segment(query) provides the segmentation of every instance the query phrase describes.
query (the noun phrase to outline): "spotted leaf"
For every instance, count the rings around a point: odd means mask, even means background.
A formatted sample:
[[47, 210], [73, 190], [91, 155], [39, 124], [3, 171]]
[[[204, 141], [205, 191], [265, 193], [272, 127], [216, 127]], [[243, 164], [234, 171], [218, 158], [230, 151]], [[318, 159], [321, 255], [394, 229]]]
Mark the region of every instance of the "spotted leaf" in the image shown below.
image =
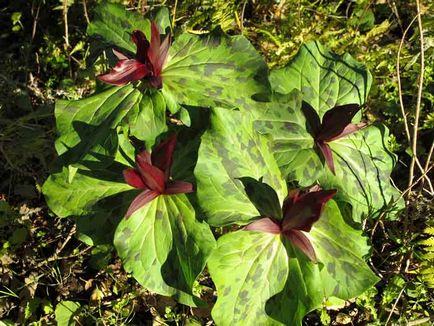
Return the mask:
[[[301, 91], [303, 95], [303, 99], [316, 109], [321, 119], [326, 111], [336, 106], [353, 103], [364, 104], [372, 83], [372, 77], [366, 66], [357, 61], [348, 54], [342, 56], [338, 56], [322, 46], [319, 42], [308, 42], [301, 47], [297, 55], [286, 67], [272, 71], [270, 75], [270, 82], [273, 90], [282, 94], [289, 94], [293, 89], [297, 89]], [[356, 119], [361, 119], [359, 114]]]
[[192, 295], [193, 282], [204, 267], [208, 256], [215, 245], [214, 237], [208, 225], [195, 220], [195, 211], [184, 194], [177, 195], [161, 195], [135, 212], [127, 219], [123, 219], [118, 226], [115, 235], [114, 244], [123, 262], [125, 270], [131, 273], [138, 282], [146, 288], [154, 292], [168, 296], [173, 296], [182, 303], [192, 306], [200, 304], [200, 300]]
[[307, 187], [318, 181], [323, 189], [338, 189], [337, 198], [351, 204], [353, 208], [353, 219], [360, 222], [363, 216], [373, 216], [381, 209], [387, 206], [390, 202], [398, 201], [391, 209], [390, 218], [402, 207], [402, 203], [399, 199], [399, 193], [391, 184], [389, 178], [396, 160], [395, 156], [387, 149], [386, 144], [389, 132], [385, 126], [378, 124], [371, 125], [328, 143], [334, 160], [335, 175], [331, 172], [315, 144], [312, 134], [308, 131], [306, 118], [301, 109], [301, 101], [302, 95], [296, 89], [288, 95], [276, 95], [272, 101], [266, 105], [262, 118], [254, 123], [259, 132], [270, 134], [273, 138], [273, 149], [276, 159], [284, 177], [290, 181], [297, 180], [301, 186]]
[[320, 307], [323, 301], [331, 297], [335, 297], [346, 300], [359, 295], [376, 283], [378, 279], [366, 263], [364, 257], [369, 253], [369, 248], [361, 232], [353, 229], [345, 223], [335, 202], [331, 200], [326, 204], [325, 209], [319, 221], [315, 223], [310, 233], [304, 233], [312, 243], [318, 262], [314, 263], [302, 252], [283, 236], [259, 231], [239, 231], [224, 235], [218, 240], [216, 249], [209, 260], [209, 270], [217, 289], [218, 298], [211, 314], [217, 324], [240, 325], [250, 324], [271, 325], [302, 325], [302, 319], [309, 312]]
[[270, 150], [269, 139], [256, 133], [248, 116], [238, 111], [231, 111], [223, 109], [213, 109], [211, 116], [211, 128], [204, 133], [199, 150], [198, 160], [195, 170], [195, 174], [197, 182], [197, 193], [200, 204], [206, 214], [207, 221], [212, 225], [225, 225], [233, 223], [245, 224], [253, 218], [260, 215], [259, 211], [251, 202], [245, 191], [243, 184], [238, 178], [251, 177], [257, 180], [261, 178], [276, 191], [281, 206], [286, 190], [286, 183], [281, 179], [279, 169]]

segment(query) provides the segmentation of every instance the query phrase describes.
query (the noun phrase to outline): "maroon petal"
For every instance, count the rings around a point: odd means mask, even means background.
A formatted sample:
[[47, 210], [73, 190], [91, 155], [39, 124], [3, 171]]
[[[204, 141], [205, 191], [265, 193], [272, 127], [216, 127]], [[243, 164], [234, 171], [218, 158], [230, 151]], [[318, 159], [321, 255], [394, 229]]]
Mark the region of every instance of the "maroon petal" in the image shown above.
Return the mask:
[[136, 156], [136, 164], [139, 159], [141, 162], [145, 162], [151, 165], [152, 165], [151, 154], [147, 151], [145, 150], [141, 152]]
[[321, 126], [321, 122], [317, 112], [311, 105], [304, 101], [302, 103], [302, 111], [305, 116], [307, 123], [308, 130], [312, 135], [316, 135], [320, 132]]
[[336, 190], [328, 190], [322, 191], [311, 192], [301, 195], [288, 211], [284, 211], [284, 219], [282, 223], [282, 230], [287, 231], [295, 229], [309, 232], [313, 224], [319, 219], [325, 204], [336, 194]]
[[341, 133], [334, 137], [329, 140], [330, 141], [331, 141], [344, 137], [361, 129], [367, 126], [367, 123], [363, 123], [353, 124], [351, 123], [347, 125]]
[[360, 106], [357, 104], [346, 104], [348, 105], [337, 106], [327, 111], [324, 115], [322, 121], [320, 132], [316, 136], [316, 141], [328, 141], [342, 133], [346, 126], [351, 123], [352, 120], [356, 113], [360, 110]]
[[283, 205], [282, 209], [283, 213], [289, 211], [290, 209], [300, 196], [300, 190], [296, 189], [291, 189], [293, 190], [288, 190], [288, 194], [283, 203]]
[[162, 68], [167, 58], [168, 52], [170, 45], [171, 40], [171, 36], [169, 33], [165, 38], [161, 44], [159, 52], [159, 56], [155, 66], [154, 67], [154, 71], [156, 75], [160, 75], [162, 70]]
[[150, 45], [146, 37], [143, 32], [139, 30], [135, 30], [134, 32], [133, 30], [132, 37], [131, 35], [132, 40], [136, 45], [137, 50], [136, 51], [136, 59], [142, 63], [146, 63], [147, 61], [147, 53]]
[[113, 48], [112, 51], [115, 56], [120, 60], [125, 60], [130, 59], [127, 56]]
[[321, 152], [322, 153], [326, 163], [331, 172], [335, 175], [335, 170], [333, 156], [330, 146], [327, 143], [323, 142], [318, 142], [316, 143]]
[[136, 159], [136, 163], [138, 168], [138, 171], [147, 187], [154, 191], [158, 191], [159, 193], [163, 193], [165, 189], [165, 176], [163, 172], [159, 169], [149, 164], [147, 160], [145, 155], [137, 155]]
[[160, 195], [158, 192], [147, 189], [139, 194], [131, 203], [125, 215], [126, 219], [130, 217], [133, 213]]
[[174, 181], [167, 184], [164, 194], [171, 194], [186, 193], [190, 193], [194, 191], [194, 188], [192, 184], [187, 182], [181, 181]]
[[150, 63], [152, 64], [153, 68], [154, 76], [157, 75], [155, 69], [158, 65], [158, 61], [160, 54], [160, 33], [157, 24], [153, 21], [152, 20], [151, 27], [151, 40], [150, 45], [147, 52], [147, 57]]
[[125, 169], [123, 172], [124, 180], [125, 178], [126, 183], [135, 188], [142, 189], [147, 188], [142, 179], [139, 173], [134, 169]]
[[115, 85], [120, 86], [125, 85], [132, 81], [137, 81], [145, 77], [148, 72], [148, 70], [145, 65], [134, 59], [130, 59], [126, 60], [120, 60], [116, 65], [108, 74], [101, 75], [97, 78], [106, 83]]
[[152, 159], [152, 164], [157, 167], [164, 172], [167, 181], [170, 175], [170, 168], [172, 164], [173, 158], [173, 153], [175, 149], [177, 140], [176, 139], [176, 134], [173, 134], [164, 141], [154, 148], [151, 155]]
[[315, 263], [317, 262], [317, 258], [313, 247], [310, 241], [306, 235], [301, 231], [295, 230], [292, 230], [284, 232], [285, 237], [295, 246], [303, 252], [311, 261]]
[[280, 225], [275, 222], [271, 219], [267, 217], [266, 218], [262, 218], [253, 222], [246, 226], [243, 230], [248, 231], [260, 231], [275, 234], [279, 234], [281, 231]]

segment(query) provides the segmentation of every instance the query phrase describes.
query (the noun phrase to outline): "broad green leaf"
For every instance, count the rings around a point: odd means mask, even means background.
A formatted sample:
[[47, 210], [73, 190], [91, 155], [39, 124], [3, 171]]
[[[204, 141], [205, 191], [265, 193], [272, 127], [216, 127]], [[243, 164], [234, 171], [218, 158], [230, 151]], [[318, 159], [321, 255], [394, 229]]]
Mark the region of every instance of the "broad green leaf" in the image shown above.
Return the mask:
[[159, 92], [144, 93], [131, 85], [121, 87], [112, 87], [105, 91], [77, 101], [68, 101], [62, 100], [57, 102], [55, 110], [57, 129], [60, 135], [56, 142], [56, 148], [64, 164], [70, 164], [81, 163], [79, 167], [91, 167], [98, 163], [98, 167], [101, 167], [100, 162], [110, 164], [116, 152], [118, 145], [118, 140], [115, 128], [123, 123], [129, 126], [132, 135], [147, 142], [149, 147], [153, 144], [157, 136], [167, 130], [165, 122], [165, 101]]
[[131, 33], [135, 30], [142, 30], [149, 39], [150, 33], [150, 21], [144, 18], [138, 13], [134, 11], [128, 11], [125, 7], [115, 4], [105, 3], [94, 9], [95, 16], [91, 23], [88, 26], [87, 33], [92, 36], [99, 35], [106, 43], [114, 45], [119, 48], [122, 48], [130, 52], [135, 53], [136, 49], [135, 45], [131, 40]]
[[372, 83], [372, 77], [366, 66], [357, 61], [348, 54], [341, 56], [336, 55], [322, 46], [319, 42], [310, 42], [303, 45], [297, 55], [286, 67], [272, 71], [269, 78], [273, 90], [282, 94], [288, 94], [294, 89], [300, 90], [303, 94], [303, 99], [310, 104], [313, 108], [317, 110], [320, 117], [328, 110], [335, 106], [354, 103], [363, 104], [365, 101]]
[[127, 115], [125, 123], [130, 127], [130, 134], [135, 137], [146, 142], [148, 148], [154, 145], [156, 137], [167, 131], [166, 118], [166, 104], [163, 95], [159, 92], [152, 92], [149, 96], [145, 94], [141, 95], [141, 98], [137, 105], [132, 108]]
[[[255, 126], [260, 132], [270, 134], [273, 138], [273, 152], [284, 177], [289, 181], [297, 181], [302, 187], [307, 187], [318, 181], [324, 189], [338, 188], [337, 198], [347, 202], [353, 206], [353, 219], [358, 222], [362, 220], [362, 215], [373, 215], [392, 201], [399, 199], [399, 193], [391, 184], [389, 178], [395, 162], [395, 156], [387, 150], [386, 143], [388, 136], [388, 132], [385, 126], [377, 124], [371, 125], [352, 134], [329, 143], [333, 153], [333, 158], [335, 163], [336, 175], [333, 175], [323, 161], [321, 154], [316, 150], [313, 137], [306, 129], [306, 120], [301, 110], [301, 95], [295, 90], [288, 95], [280, 96], [274, 96], [273, 102], [267, 103], [261, 119], [255, 122]], [[395, 206], [390, 218], [403, 205], [400, 200]]]
[[378, 279], [363, 259], [369, 252], [369, 247], [360, 231], [354, 229], [345, 223], [335, 202], [329, 200], [319, 221], [315, 223], [310, 233], [305, 233], [311, 240], [319, 262], [314, 264], [296, 247], [284, 237], [263, 232], [239, 231], [222, 236], [217, 243], [217, 247], [209, 259], [209, 270], [217, 289], [218, 298], [211, 314], [217, 324], [228, 325], [287, 325], [294, 326], [301, 325], [303, 317], [309, 312], [320, 307], [324, 301], [330, 298], [350, 299], [362, 293], [376, 283]]
[[112, 244], [113, 242], [115, 231], [119, 223], [127, 211], [130, 204], [140, 191], [135, 190], [124, 192], [99, 200], [97, 204], [92, 207], [92, 212], [88, 214], [75, 217], [75, 221], [77, 229], [77, 238], [87, 244], [92, 246], [99, 245]]
[[86, 215], [94, 212], [94, 206], [103, 199], [117, 194], [122, 192], [135, 190], [123, 181], [122, 176], [122, 170], [118, 169], [105, 171], [93, 172], [82, 170], [78, 170], [75, 175], [72, 182], [68, 182], [68, 171], [65, 167], [62, 172], [51, 174], [44, 184], [42, 189], [48, 205], [55, 214], [60, 217], [65, 217], [75, 215]]
[[[217, 247], [211, 256], [208, 263], [209, 271], [216, 286], [218, 299], [212, 311], [212, 316], [217, 325], [269, 325], [274, 324], [272, 319], [265, 313], [265, 304], [269, 298], [283, 290], [288, 273], [288, 256], [279, 235], [257, 232], [238, 231], [221, 236], [217, 243]], [[286, 312], [291, 307], [286, 307]]]
[[287, 191], [285, 183], [280, 176], [280, 172], [271, 152], [271, 145], [268, 138], [258, 134], [254, 129], [248, 116], [238, 111], [231, 111], [219, 108], [212, 111], [210, 129], [203, 134], [199, 152], [198, 160], [195, 170], [195, 174], [197, 182], [197, 193], [200, 205], [206, 214], [208, 223], [215, 226], [219, 226], [234, 223], [245, 224], [253, 218], [260, 215], [258, 211], [250, 201], [244, 189], [242, 182], [236, 178], [249, 177], [257, 179], [261, 178], [276, 191], [281, 204]]
[[57, 323], [58, 326], [71, 326], [76, 324], [76, 323], [73, 318], [80, 308], [81, 307], [79, 303], [71, 301], [62, 301], [57, 304], [55, 311], [55, 319]]
[[195, 220], [195, 211], [184, 194], [178, 195], [161, 195], [135, 212], [132, 216], [121, 221], [116, 231], [114, 243], [119, 255], [123, 261], [125, 270], [131, 273], [138, 282], [151, 291], [168, 296], [173, 296], [182, 303], [193, 306], [198, 304], [198, 298], [191, 296], [193, 283], [204, 267], [208, 256], [216, 244], [208, 225]]
[[361, 232], [352, 228], [346, 224], [339, 211], [337, 204], [333, 201], [329, 201], [319, 221], [315, 223], [310, 233], [307, 234], [312, 241], [319, 263], [314, 264], [308, 260], [306, 256], [288, 241], [284, 241], [289, 257], [289, 273], [284, 290], [269, 301], [266, 308], [267, 313], [273, 318], [286, 325], [301, 325], [305, 314], [320, 307], [327, 298], [334, 297], [346, 300], [359, 295], [375, 284], [379, 279], [370, 269], [364, 259], [369, 253], [369, 247]]
[[[169, 54], [162, 72], [163, 84], [163, 92], [172, 114], [176, 111], [178, 106], [174, 103], [198, 106], [205, 106], [238, 107], [247, 108], [255, 102], [250, 98], [259, 93], [269, 93], [268, 81], [266, 81], [267, 67], [263, 59], [246, 38], [242, 36], [210, 35], [194, 35], [185, 33], [177, 37], [169, 49]], [[136, 49], [134, 44], [130, 39], [130, 33], [136, 29], [142, 30], [149, 39], [150, 24], [149, 20], [145, 19], [135, 12], [127, 12], [122, 6], [110, 4], [102, 4], [96, 10], [97, 15], [88, 28], [88, 35], [98, 35], [103, 38], [105, 42], [114, 46], [134, 53]], [[167, 13], [167, 9], [162, 9], [156, 18], [163, 32], [170, 23]]]
[[182, 34], [175, 40], [170, 49], [168, 58], [162, 73], [163, 79], [163, 93], [172, 95], [178, 103], [195, 106], [224, 107], [239, 107], [248, 109], [253, 102], [251, 98], [258, 93], [266, 93], [268, 90], [266, 81], [258, 81], [267, 75], [267, 68], [262, 58], [245, 37], [241, 36], [210, 35], [202, 36], [186, 34]]

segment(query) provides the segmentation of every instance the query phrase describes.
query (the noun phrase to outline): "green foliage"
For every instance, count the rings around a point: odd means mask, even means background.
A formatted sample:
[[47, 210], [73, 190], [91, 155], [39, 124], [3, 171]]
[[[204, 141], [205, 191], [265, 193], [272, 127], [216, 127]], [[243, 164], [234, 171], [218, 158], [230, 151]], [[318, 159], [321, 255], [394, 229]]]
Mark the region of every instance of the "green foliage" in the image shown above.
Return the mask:
[[[95, 85], [94, 76], [108, 69], [105, 56], [89, 58], [89, 45], [85, 32], [85, 8], [94, 24], [101, 11], [93, 6], [101, 1], [48, 0], [27, 2], [8, 1], [0, 14], [1, 39], [2, 43], [0, 69], [0, 154], [1, 180], [0, 197], [1, 273], [0, 324], [25, 323], [21, 313], [35, 311], [26, 322], [34, 324], [48, 324], [55, 318], [53, 308], [60, 298], [80, 300], [81, 308], [77, 315], [80, 323], [118, 325], [153, 321], [157, 323], [184, 323], [191, 311], [140, 289], [120, 271], [118, 262], [93, 273], [87, 264], [91, 250], [81, 254], [83, 244], [66, 236], [72, 222], [64, 218], [54, 225], [45, 224], [52, 219], [44, 210], [32, 226], [26, 217], [19, 217], [19, 204], [31, 193], [32, 203], [44, 207], [37, 187], [47, 175], [47, 166], [53, 159], [52, 139], [55, 134], [51, 104], [56, 99], [78, 100], [93, 92]], [[303, 0], [241, 2], [232, 0], [228, 1], [189, 0], [165, 2], [176, 15], [173, 22], [175, 36], [178, 28], [207, 32], [220, 27], [231, 35], [242, 33], [264, 54], [270, 67], [283, 66], [294, 57], [303, 43], [309, 40], [318, 40], [334, 52], [341, 54], [348, 52], [370, 69], [375, 80], [364, 113], [370, 120], [379, 119], [390, 128], [392, 136], [388, 148], [399, 153], [401, 162], [406, 164], [404, 133], [398, 98], [398, 86], [396, 76], [396, 57], [402, 33], [416, 14], [413, 3], [360, 0], [349, 2], [336, 1], [318, 2]], [[403, 227], [400, 222], [381, 222], [373, 227], [368, 221], [366, 233], [378, 233], [371, 263], [383, 275], [383, 280], [374, 292], [365, 293], [354, 302], [360, 313], [356, 316], [348, 313], [348, 306], [339, 310], [356, 324], [374, 323], [380, 325], [390, 318], [389, 323], [407, 323], [433, 314], [432, 293], [426, 290], [432, 273], [422, 271], [433, 267], [430, 252], [430, 227], [410, 210], [410, 226]], [[111, 243], [116, 226], [126, 208], [120, 202], [131, 200], [134, 196], [125, 195], [125, 199], [115, 201], [111, 196], [87, 207], [95, 213], [74, 217], [79, 238], [90, 244]], [[419, 153], [426, 153], [431, 143], [434, 72], [432, 68], [434, 60], [432, 43], [433, 19], [429, 16], [433, 4], [423, 2], [422, 15], [425, 32], [425, 76], [421, 115]], [[420, 54], [419, 33], [415, 22], [409, 30], [401, 51], [401, 72], [404, 101], [409, 120], [413, 123]], [[113, 160], [126, 166], [134, 155], [134, 148], [127, 138], [130, 131], [123, 129], [115, 143], [117, 149], [128, 150], [128, 155], [123, 156], [108, 147], [96, 145], [96, 154], [71, 167], [59, 178], [65, 185], [73, 184], [86, 168], [105, 165], [110, 166]], [[180, 83], [178, 98], [166, 91], [165, 98], [169, 112], [161, 111], [161, 126], [165, 125], [165, 114], [169, 121], [195, 126], [194, 108], [187, 111], [176, 102], [183, 97]], [[135, 17], [134, 23], [141, 24], [143, 14], [150, 7], [159, 7], [159, 2], [111, 0], [106, 2], [126, 5], [129, 10], [117, 10], [120, 16]], [[191, 173], [197, 154], [181, 149], [177, 166], [176, 171], [194, 181]], [[32, 271], [39, 273], [40, 279], [34, 300], [17, 295], [25, 284], [23, 280]], [[401, 290], [390, 277], [398, 273], [407, 285], [396, 306], [392, 307]], [[62, 4], [67, 4], [70, 47], [66, 46]], [[400, 164], [394, 178], [398, 185], [406, 186], [405, 166]], [[150, 121], [146, 111], [137, 109], [130, 120], [139, 119], [137, 125]], [[55, 260], [38, 265], [63, 245], [66, 237], [65, 251]], [[194, 318], [209, 323], [209, 312], [194, 310]], [[15, 232], [28, 234], [12, 246], [9, 239]], [[201, 131], [189, 133], [192, 140], [182, 140], [199, 145]], [[155, 138], [148, 140], [142, 129], [136, 128], [135, 132], [151, 146]], [[311, 314], [303, 321], [308, 324], [320, 322], [316, 314]], [[330, 323], [338, 323], [337, 312], [329, 311]], [[124, 41], [134, 53], [134, 46], [125, 32]], [[198, 279], [211, 287], [209, 278], [206, 274]], [[111, 60], [110, 42], [106, 41], [107, 55]], [[41, 302], [48, 292], [51, 303]], [[205, 102], [212, 106], [214, 99], [207, 96]], [[228, 232], [227, 228], [215, 230], [217, 234]], [[114, 30], [106, 29], [107, 41]], [[4, 195], [11, 204], [2, 206]], [[86, 279], [86, 291], [80, 290]], [[70, 205], [66, 205], [66, 210], [75, 209]], [[3, 298], [5, 292], [10, 293], [10, 297]], [[90, 132], [82, 138], [89, 140]], [[77, 186], [75, 196], [82, 190]], [[433, 215], [428, 212], [424, 216], [428, 218]], [[108, 136], [108, 144], [114, 139]], [[428, 205], [418, 202], [422, 208]], [[53, 279], [51, 273], [61, 280]]]
[[210, 117], [211, 125], [202, 137], [195, 173], [197, 181], [197, 193], [200, 204], [205, 213], [207, 221], [210, 225], [219, 226], [235, 223], [245, 224], [260, 215], [256, 207], [249, 201], [242, 182], [238, 179], [243, 177], [260, 178], [277, 192], [281, 204], [287, 191], [285, 182], [280, 178], [280, 171], [270, 151], [269, 139], [256, 133], [249, 117], [241, 112], [214, 108]]
[[377, 278], [365, 263], [362, 257], [368, 253], [369, 248], [360, 232], [349, 227], [343, 220], [335, 203], [330, 202], [309, 235], [314, 244], [320, 263], [314, 264], [302, 253], [278, 235], [243, 230], [227, 234], [219, 238], [216, 251], [211, 257], [209, 263], [210, 273], [217, 287], [218, 299], [213, 311], [213, 317], [218, 324], [230, 324], [259, 323], [265, 325], [278, 324], [293, 325], [300, 324], [306, 313], [321, 306], [324, 299], [332, 296], [347, 299], [354, 297], [377, 282]]
[[205, 266], [206, 261], [214, 246], [215, 240], [208, 225], [196, 220], [195, 213], [193, 208], [185, 195], [180, 194], [171, 196], [161, 195], [137, 211], [130, 217], [121, 221], [116, 230], [114, 243], [119, 255], [123, 260], [125, 269], [129, 272], [145, 287], [157, 293], [177, 298], [181, 303], [193, 306], [201, 303], [199, 299], [191, 296], [193, 284], [199, 274]]
[[74, 317], [76, 315], [80, 308], [80, 304], [76, 302], [70, 301], [62, 301], [57, 304], [55, 311], [55, 313], [57, 325], [62, 326], [71, 326], [76, 324]]

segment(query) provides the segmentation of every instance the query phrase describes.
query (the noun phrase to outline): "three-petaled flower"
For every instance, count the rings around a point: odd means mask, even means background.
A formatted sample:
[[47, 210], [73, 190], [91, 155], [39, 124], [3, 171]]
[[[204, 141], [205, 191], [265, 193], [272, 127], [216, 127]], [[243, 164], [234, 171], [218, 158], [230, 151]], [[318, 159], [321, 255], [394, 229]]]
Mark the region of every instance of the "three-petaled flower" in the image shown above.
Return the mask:
[[302, 110], [308, 123], [308, 126], [314, 138], [316, 146], [318, 147], [322, 154], [328, 167], [333, 174], [335, 174], [335, 170], [332, 151], [328, 143], [353, 133], [366, 126], [366, 123], [353, 124], [351, 122], [356, 113], [360, 110], [360, 106], [357, 104], [349, 104], [335, 107], [329, 110], [325, 113], [321, 122], [317, 113], [307, 102], [303, 102]]
[[144, 190], [132, 201], [124, 217], [127, 218], [140, 208], [151, 201], [158, 196], [163, 194], [168, 195], [182, 193], [189, 193], [193, 191], [193, 184], [182, 181], [174, 181], [170, 179], [170, 171], [172, 163], [173, 153], [176, 146], [176, 135], [173, 135], [161, 143], [153, 150], [151, 155], [148, 151], [143, 151], [136, 156], [136, 169], [129, 168], [123, 171], [123, 175], [126, 182], [132, 187]]
[[170, 35], [169, 33], [161, 43], [159, 29], [155, 22], [151, 22], [151, 41], [149, 42], [143, 32], [138, 30], [133, 31], [132, 36], [132, 40], [135, 44], [137, 48], [135, 58], [129, 58], [124, 54], [113, 49], [113, 52], [119, 60], [115, 66], [109, 73], [97, 77], [101, 80], [106, 83], [119, 86], [126, 85], [127, 83], [144, 79], [153, 87], [158, 89], [162, 87], [162, 79], [161, 74], [163, 65], [167, 57], [168, 51], [170, 44]]
[[283, 204], [282, 212], [283, 219], [279, 220], [275, 217], [271, 216], [267, 216], [257, 220], [246, 226], [243, 230], [252, 231], [260, 231], [275, 234], [280, 234], [287, 238], [291, 243], [302, 251], [311, 261], [316, 262], [317, 260], [314, 249], [309, 239], [303, 232], [310, 232], [314, 223], [320, 218], [325, 204], [336, 194], [336, 190], [315, 190], [302, 194], [298, 189], [290, 192]]

